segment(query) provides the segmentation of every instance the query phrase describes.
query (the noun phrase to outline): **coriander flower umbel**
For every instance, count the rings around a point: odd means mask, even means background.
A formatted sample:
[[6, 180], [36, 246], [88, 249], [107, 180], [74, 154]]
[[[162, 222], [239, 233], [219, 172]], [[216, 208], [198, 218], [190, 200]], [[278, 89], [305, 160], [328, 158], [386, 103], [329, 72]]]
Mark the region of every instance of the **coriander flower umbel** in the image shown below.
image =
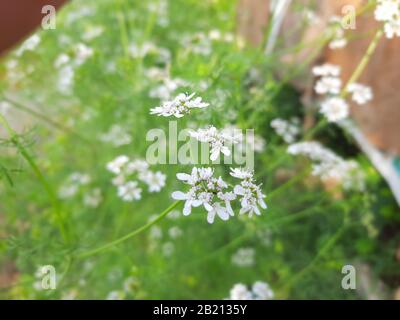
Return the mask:
[[138, 187], [138, 182], [136, 181], [128, 181], [128, 182], [118, 187], [118, 196], [123, 199], [121, 200], [128, 201], [139, 200], [141, 199], [141, 195], [142, 189]]
[[400, 37], [400, 0], [378, 0], [377, 6], [374, 13], [376, 20], [384, 22], [384, 31], [387, 38], [392, 38], [396, 36]]
[[349, 107], [345, 100], [339, 97], [333, 97], [326, 99], [321, 105], [320, 112], [326, 117], [329, 122], [337, 122], [346, 118], [349, 114]]
[[148, 188], [148, 192], [159, 192], [165, 186], [166, 176], [161, 171], [154, 172], [149, 169], [149, 164], [145, 161], [141, 159], [130, 160], [125, 154], [117, 157], [106, 165], [107, 169], [115, 175], [111, 182], [118, 188], [118, 196], [125, 201], [139, 200], [141, 197], [142, 188], [138, 186], [139, 182], [146, 184]]
[[235, 144], [239, 142], [239, 138], [232, 134], [227, 131], [220, 131], [212, 125], [204, 129], [199, 129], [196, 131], [190, 131], [190, 136], [196, 139], [201, 142], [210, 143], [210, 160], [215, 161], [221, 153], [227, 156], [229, 156], [231, 153], [230, 149], [226, 146], [229, 144]]
[[320, 77], [327, 76], [337, 77], [340, 75], [340, 71], [341, 71], [339, 66], [331, 64], [326, 64], [322, 65], [313, 67], [312, 71], [315, 77], [316, 76], [322, 76]]
[[325, 76], [320, 79], [317, 82], [315, 86], [315, 92], [318, 94], [339, 94], [340, 92], [341, 87], [342, 83], [339, 77]]
[[230, 216], [234, 215], [230, 202], [237, 197], [231, 192], [227, 192], [225, 191], [228, 187], [227, 183], [220, 177], [217, 178], [213, 177], [214, 170], [211, 168], [199, 168], [193, 167], [191, 174], [179, 173], [177, 174], [177, 178], [182, 181], [191, 186], [190, 190], [186, 193], [179, 191], [172, 192], [172, 198], [176, 200], [184, 200], [185, 202], [183, 213], [186, 216], [190, 214], [192, 207], [204, 206], [204, 207], [208, 213], [207, 220], [209, 223], [213, 223], [216, 215], [217, 215], [223, 220], [228, 220]]
[[268, 283], [261, 281], [256, 281], [252, 286], [250, 291], [246, 285], [239, 283], [234, 285], [230, 291], [230, 297], [227, 299], [234, 300], [270, 300], [274, 298], [274, 292], [270, 287]]
[[313, 161], [312, 168], [312, 175], [320, 177], [322, 181], [336, 181], [340, 183], [345, 190], [350, 190], [363, 191], [365, 188], [365, 176], [358, 163], [352, 160], [346, 160], [336, 154], [319, 143], [314, 141], [310, 141], [306, 142], [302, 142], [290, 145], [288, 149], [288, 153], [294, 155], [304, 155], [308, 157]]
[[371, 100], [372, 100], [373, 96], [373, 94], [371, 88], [367, 86], [365, 86], [361, 84], [356, 83], [352, 83], [348, 85], [347, 90], [348, 92], [352, 93], [352, 99], [357, 103], [361, 105], [365, 104]]
[[149, 114], [155, 114], [155, 115], [167, 117], [174, 116], [177, 118], [181, 118], [186, 114], [190, 113], [191, 109], [200, 108], [205, 108], [210, 105], [202, 101], [201, 97], [194, 98], [195, 92], [189, 95], [182, 93], [175, 98], [171, 101], [166, 101], [160, 106], [151, 109]]
[[254, 213], [257, 215], [262, 215], [258, 207], [259, 206], [263, 209], [268, 208], [264, 200], [266, 196], [262, 193], [261, 186], [255, 184], [254, 177], [254, 173], [245, 169], [237, 168], [231, 168], [231, 176], [232, 176], [241, 180], [240, 184], [234, 187], [234, 193], [241, 198], [241, 209], [239, 214], [249, 213], [250, 218]]
[[270, 125], [281, 138], [287, 143], [293, 143], [296, 139], [297, 137], [300, 133], [300, 122], [298, 118], [293, 118], [289, 120], [282, 119], [278, 118], [277, 118], [273, 120], [272, 120]]
[[172, 192], [172, 198], [176, 200], [181, 200], [185, 201], [183, 213], [186, 216], [190, 214], [193, 207], [198, 207], [203, 206], [208, 213], [207, 221], [213, 224], [216, 214], [223, 220], [228, 220], [230, 216], [234, 215], [231, 202], [237, 199], [240, 200], [241, 207], [240, 214], [247, 213], [252, 216], [253, 212], [260, 216], [259, 206], [265, 209], [266, 205], [263, 199], [266, 196], [262, 194], [260, 187], [254, 183], [253, 172], [238, 168], [232, 169], [231, 176], [241, 179], [240, 184], [232, 187], [233, 191], [229, 191], [230, 186], [220, 177], [217, 178], [213, 177], [214, 171], [212, 168], [201, 168], [193, 167], [191, 174], [181, 173], [177, 173], [177, 178], [190, 186], [190, 188], [186, 193], [179, 191]]

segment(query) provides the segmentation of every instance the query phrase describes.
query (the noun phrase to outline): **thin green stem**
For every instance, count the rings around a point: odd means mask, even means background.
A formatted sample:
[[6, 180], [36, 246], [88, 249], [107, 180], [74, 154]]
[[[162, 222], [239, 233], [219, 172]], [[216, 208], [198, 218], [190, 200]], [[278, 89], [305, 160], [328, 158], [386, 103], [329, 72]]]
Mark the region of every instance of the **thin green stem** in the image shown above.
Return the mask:
[[167, 216], [168, 214], [182, 202], [176, 201], [161, 213], [157, 217], [141, 227], [119, 238], [99, 247], [82, 253], [77, 256], [77, 258], [85, 258], [99, 253], [103, 251], [113, 247], [139, 234], [145, 231]]
[[0, 114], [0, 122], [5, 128], [7, 132], [10, 137], [12, 143], [13, 143], [30, 166], [33, 171], [47, 193], [52, 203], [54, 209], [55, 215], [55, 219], [59, 227], [61, 233], [65, 241], [69, 243], [69, 238], [62, 215], [61, 211], [61, 207], [57, 197], [54, 192], [52, 188], [43, 175], [33, 159], [25, 148], [20, 142], [17, 134], [11, 127], [6, 119]]
[[54, 128], [58, 130], [61, 130], [71, 134], [83, 142], [92, 146], [93, 145], [91, 141], [74, 131], [60, 123], [55, 121], [54, 120], [35, 110], [27, 106], [20, 102], [18, 102], [3, 94], [2, 98], [6, 101], [10, 103], [12, 107], [14, 107], [17, 109], [27, 113], [47, 123]]
[[382, 29], [379, 29], [376, 33], [360, 62], [351, 76], [347, 82], [341, 93], [341, 97], [346, 97], [347, 93], [347, 89], [350, 84], [356, 82], [359, 78], [366, 67], [376, 49], [380, 39], [382, 38], [383, 34], [383, 33]]
[[298, 281], [307, 273], [314, 268], [317, 263], [322, 258], [326, 255], [329, 250], [333, 247], [343, 234], [348, 225], [343, 224], [335, 233], [322, 247], [317, 253], [316, 255], [307, 266], [306, 266], [294, 276], [288, 280], [284, 287], [283, 291], [286, 292]]

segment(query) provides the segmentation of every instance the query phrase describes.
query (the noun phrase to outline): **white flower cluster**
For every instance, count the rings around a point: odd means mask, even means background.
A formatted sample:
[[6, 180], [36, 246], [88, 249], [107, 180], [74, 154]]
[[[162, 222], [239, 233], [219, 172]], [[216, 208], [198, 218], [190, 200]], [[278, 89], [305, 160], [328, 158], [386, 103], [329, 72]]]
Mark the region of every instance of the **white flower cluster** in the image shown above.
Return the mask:
[[[330, 64], [326, 64], [321, 66], [317, 66], [313, 68], [313, 74], [318, 77], [320, 77], [315, 86], [315, 90], [317, 94], [328, 95], [328, 96], [321, 104], [320, 112], [324, 115], [329, 122], [338, 122], [348, 117], [349, 113], [349, 104], [340, 96], [342, 84], [340, 77], [340, 67]], [[371, 100], [373, 96], [371, 88], [357, 83], [350, 83], [345, 89], [347, 92], [352, 93], [352, 99], [359, 104], [364, 104]]]
[[251, 288], [250, 291], [247, 286], [243, 284], [239, 283], [234, 285], [230, 292], [230, 296], [227, 300], [270, 300], [274, 298], [274, 293], [270, 287], [268, 283], [260, 281], [256, 281]]
[[101, 190], [100, 188], [94, 188], [85, 194], [83, 199], [84, 205], [90, 208], [97, 208], [103, 199], [102, 195]]
[[100, 141], [112, 144], [115, 147], [119, 147], [121, 146], [130, 144], [132, 142], [132, 138], [125, 128], [117, 124], [115, 124], [111, 126], [111, 127], [107, 132], [99, 135], [99, 137]]
[[192, 207], [204, 206], [208, 214], [207, 219], [208, 223], [213, 223], [217, 214], [222, 220], [226, 220], [235, 215], [230, 202], [239, 199], [241, 206], [240, 214], [249, 213], [249, 217], [254, 213], [261, 215], [258, 205], [265, 209], [266, 205], [263, 199], [266, 196], [262, 194], [260, 186], [255, 184], [252, 172], [237, 168], [232, 170], [231, 176], [241, 179], [241, 183], [235, 186], [232, 191], [227, 191], [229, 185], [220, 177], [217, 178], [213, 177], [214, 171], [212, 168], [201, 168], [193, 167], [191, 174], [181, 173], [177, 173], [177, 178], [190, 186], [190, 190], [186, 193], [179, 191], [172, 192], [172, 198], [176, 200], [185, 200], [183, 214], [187, 216], [191, 213]]
[[[161, 171], [154, 172], [150, 170], [147, 162], [141, 159], [131, 160], [126, 155], [120, 155], [112, 161], [107, 164], [107, 169], [111, 172], [116, 175], [112, 182], [118, 189], [118, 196], [125, 201], [132, 201], [141, 199], [142, 188], [139, 187], [139, 180], [148, 186], [148, 192], [159, 192], [165, 186], [166, 176]], [[136, 180], [132, 179], [136, 176]]]
[[233, 265], [240, 267], [250, 267], [254, 266], [255, 262], [255, 250], [252, 248], [239, 248], [233, 255], [231, 259]]
[[[157, 98], [161, 100], [167, 100], [171, 99], [172, 95], [178, 88], [188, 86], [189, 84], [188, 82], [182, 79], [178, 78], [176, 78], [172, 79], [168, 77], [164, 77], [163, 79], [162, 77], [162, 83], [150, 90], [149, 95], [152, 98]], [[155, 74], [155, 69], [151, 70], [150, 69], [151, 74], [148, 74], [149, 76], [154, 77], [160, 77], [163, 75], [161, 74]]]
[[240, 137], [234, 135], [235, 132], [229, 130], [225, 131], [224, 130], [220, 131], [214, 126], [210, 126], [204, 129], [199, 129], [196, 131], [189, 131], [190, 136], [198, 140], [198, 141], [208, 143], [210, 146], [210, 160], [215, 161], [219, 157], [220, 153], [229, 156], [231, 153], [230, 147], [234, 144], [238, 144]]
[[57, 85], [60, 92], [66, 95], [70, 94], [73, 85], [74, 79], [75, 69], [83, 64], [94, 54], [94, 50], [86, 45], [82, 43], [78, 43], [74, 49], [74, 56], [71, 58], [68, 54], [62, 53], [58, 56], [54, 62], [54, 67], [59, 70]]
[[377, 21], [384, 22], [384, 31], [387, 38], [391, 39], [395, 36], [400, 37], [400, 0], [378, 0], [378, 2], [374, 14]]
[[359, 104], [360, 105], [366, 104], [368, 102], [373, 99], [373, 95], [372, 90], [370, 87], [360, 84], [356, 83], [350, 83], [346, 89], [348, 92], [352, 94], [352, 100]]
[[29, 51], [34, 51], [41, 41], [41, 39], [38, 35], [34, 34], [23, 42], [21, 46], [19, 47], [15, 53], [18, 57], [22, 55], [23, 55], [24, 52]]
[[58, 196], [62, 199], [65, 199], [73, 197], [78, 192], [80, 187], [89, 184], [91, 181], [91, 177], [87, 174], [82, 173], [78, 172], [74, 172], [68, 177], [66, 181], [60, 188], [58, 192]]
[[264, 151], [266, 143], [263, 137], [259, 135], [253, 134], [255, 135], [248, 135], [245, 140], [245, 136], [243, 134], [241, 129], [234, 125], [227, 125], [222, 129], [222, 133], [230, 139], [233, 139], [234, 143], [236, 146], [235, 151], [240, 152], [238, 153], [246, 152], [249, 150], [259, 153]]
[[302, 142], [290, 145], [288, 149], [288, 153], [294, 155], [304, 155], [310, 158], [313, 162], [312, 169], [312, 173], [314, 176], [318, 176], [324, 181], [335, 181], [341, 184], [345, 190], [350, 190], [363, 191], [365, 188], [365, 177], [364, 173], [359, 166], [358, 163], [352, 160], [346, 160], [336, 154], [319, 143], [314, 141], [309, 142]]
[[177, 118], [181, 118], [186, 114], [190, 113], [191, 110], [197, 108], [205, 108], [210, 105], [202, 101], [201, 97], [194, 98], [195, 93], [190, 95], [182, 93], [173, 99], [174, 100], [164, 102], [162, 105], [151, 109], [149, 114], [155, 114], [155, 115], [167, 117], [174, 116]]
[[297, 138], [300, 133], [300, 121], [299, 119], [294, 117], [289, 120], [288, 120], [277, 118], [272, 121], [271, 122], [271, 126], [275, 131], [285, 142], [289, 144], [294, 142]]

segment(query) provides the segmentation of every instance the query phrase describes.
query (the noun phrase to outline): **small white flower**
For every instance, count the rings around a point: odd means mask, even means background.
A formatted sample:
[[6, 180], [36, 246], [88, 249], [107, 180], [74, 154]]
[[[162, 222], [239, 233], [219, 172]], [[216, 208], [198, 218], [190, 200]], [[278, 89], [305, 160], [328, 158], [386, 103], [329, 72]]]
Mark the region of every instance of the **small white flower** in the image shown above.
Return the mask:
[[148, 191], [151, 192], [159, 192], [165, 185], [166, 177], [163, 173], [159, 171], [155, 172], [149, 171], [147, 171], [139, 175], [139, 179], [146, 183], [148, 186]]
[[101, 189], [97, 188], [94, 189], [84, 195], [84, 200], [83, 198], [84, 204], [85, 206], [89, 207], [94, 208], [98, 207], [102, 200], [102, 198]]
[[263, 209], [268, 208], [264, 200], [265, 196], [262, 192], [260, 186], [254, 184], [253, 172], [247, 171], [240, 169], [231, 169], [231, 175], [242, 180], [240, 184], [235, 186], [233, 190], [235, 194], [239, 196], [241, 204], [241, 209], [239, 213], [240, 214], [248, 213], [250, 217], [255, 213], [257, 215], [262, 215], [258, 207], [259, 206]]
[[325, 76], [320, 79], [317, 82], [315, 86], [315, 90], [317, 94], [339, 94], [342, 83], [339, 77]]
[[109, 292], [106, 298], [106, 300], [122, 300], [124, 299], [124, 295], [123, 292], [117, 291], [116, 290], [114, 291]]
[[154, 240], [157, 239], [161, 239], [162, 237], [162, 229], [158, 226], [154, 225], [156, 226], [151, 227], [150, 232], [149, 230], [149, 235], [150, 239]]
[[221, 153], [228, 157], [231, 153], [230, 149], [227, 145], [237, 144], [239, 142], [237, 137], [226, 131], [220, 131], [212, 125], [204, 129], [199, 129], [196, 131], [189, 131], [190, 136], [196, 139], [201, 142], [209, 143], [210, 147], [210, 160], [215, 161], [219, 157]]
[[11, 107], [11, 104], [6, 101], [0, 101], [0, 113], [4, 115], [5, 114], [6, 114]]
[[163, 244], [162, 248], [162, 252], [165, 257], [169, 257], [174, 253], [175, 249], [175, 247], [173, 243], [171, 242], [167, 242]]
[[111, 126], [111, 127], [107, 132], [99, 135], [99, 138], [101, 141], [109, 143], [116, 147], [120, 147], [121, 146], [130, 144], [132, 142], [132, 138], [128, 131], [119, 125], [115, 124]]
[[357, 163], [351, 160], [345, 160], [328, 149], [324, 147], [318, 142], [311, 141], [309, 142], [303, 142], [295, 144], [289, 146], [288, 153], [294, 155], [304, 155], [308, 157], [313, 161], [312, 170], [312, 175], [320, 177], [323, 181], [333, 180], [341, 183], [345, 190], [350, 190], [363, 191], [365, 188], [365, 175]]
[[378, 0], [378, 3], [374, 13], [375, 19], [378, 21], [389, 21], [393, 19], [393, 17], [400, 15], [400, 1], [396, 0]]
[[386, 37], [390, 39], [395, 36], [400, 37], [400, 0], [378, 0], [377, 6], [374, 13], [376, 20], [384, 22], [384, 30]]
[[138, 187], [138, 182], [136, 181], [129, 181], [126, 183], [118, 187], [118, 195], [122, 200], [127, 201], [139, 200], [141, 199], [141, 195], [142, 189]]
[[175, 98], [171, 101], [164, 102], [161, 106], [150, 109], [150, 114], [155, 114], [155, 115], [167, 117], [174, 116], [177, 118], [181, 118], [186, 114], [190, 113], [191, 110], [197, 108], [205, 108], [210, 105], [202, 101], [201, 97], [194, 98], [195, 93], [189, 95], [182, 93]]
[[277, 118], [272, 121], [271, 122], [271, 126], [280, 137], [287, 143], [293, 143], [297, 138], [297, 137], [300, 133], [300, 122], [298, 118], [293, 118], [289, 120], [279, 119], [281, 118]]
[[336, 49], [340, 49], [346, 47], [346, 46], [348, 42], [346, 38], [343, 37], [345, 36], [338, 36], [338, 37], [333, 39], [328, 45], [330, 49], [334, 50]]
[[82, 38], [87, 41], [90, 41], [98, 37], [104, 32], [104, 28], [101, 26], [92, 26], [83, 34]]
[[331, 97], [333, 98], [329, 98], [323, 102], [322, 101], [320, 112], [325, 115], [325, 116], [329, 122], [337, 122], [344, 119], [348, 117], [349, 113], [349, 107], [345, 100], [341, 98], [337, 97]]
[[253, 284], [252, 289], [253, 296], [255, 300], [270, 300], [274, 298], [274, 293], [271, 289], [269, 285], [267, 283], [260, 281], [258, 281]]
[[252, 248], [239, 248], [234, 254], [231, 259], [233, 264], [239, 267], [250, 267], [254, 266], [255, 262], [255, 250]]
[[183, 232], [179, 227], [175, 226], [173, 227], [171, 227], [168, 231], [169, 236], [173, 239], [174, 239], [178, 238], [182, 236]]
[[54, 63], [54, 67], [57, 68], [57, 69], [66, 64], [70, 61], [70, 57], [67, 54], [63, 53], [56, 58], [56, 59]]
[[365, 104], [371, 100], [372, 100], [373, 96], [373, 94], [371, 88], [357, 83], [352, 83], [348, 85], [347, 91], [351, 93], [352, 93], [352, 99], [357, 103], [361, 105]]
[[16, 52], [17, 57], [18, 56], [20, 56], [26, 51], [34, 51], [41, 41], [40, 37], [38, 35], [34, 34], [26, 40], [23, 43], [20, 47]]
[[119, 174], [122, 172], [122, 168], [129, 162], [129, 158], [125, 155], [120, 155], [122, 156], [119, 156], [112, 161], [107, 164], [107, 169], [111, 172], [115, 174]]
[[248, 289], [246, 285], [242, 284], [238, 283], [240, 284], [235, 284], [231, 290], [230, 291], [230, 300], [251, 300], [252, 298], [251, 292]]
[[315, 76], [323, 76], [321, 77], [328, 76], [337, 77], [340, 75], [340, 71], [341, 71], [339, 66], [330, 64], [326, 64], [322, 65], [313, 67], [312, 71]]
[[231, 171], [230, 174], [232, 176], [239, 179], [252, 179], [254, 174], [253, 171], [247, 170], [248, 169], [238, 168], [230, 168]]
[[75, 53], [76, 57], [75, 56], [76, 61], [75, 61], [78, 66], [83, 64], [86, 60], [92, 56], [94, 52], [93, 49], [82, 43], [80, 43], [76, 45], [75, 49]]

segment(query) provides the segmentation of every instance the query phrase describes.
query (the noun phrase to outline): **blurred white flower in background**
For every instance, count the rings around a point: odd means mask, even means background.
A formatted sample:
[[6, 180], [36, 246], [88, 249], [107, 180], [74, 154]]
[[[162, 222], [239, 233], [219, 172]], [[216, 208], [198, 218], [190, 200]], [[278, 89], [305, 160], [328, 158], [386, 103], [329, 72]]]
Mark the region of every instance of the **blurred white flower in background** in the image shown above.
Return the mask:
[[322, 181], [336, 181], [342, 185], [345, 190], [363, 191], [365, 188], [365, 175], [357, 162], [350, 160], [346, 160], [336, 154], [319, 143], [317, 142], [311, 141], [309, 142], [302, 142], [290, 145], [288, 148], [288, 153], [294, 155], [304, 155], [308, 157], [313, 161], [312, 168], [312, 175], [320, 177]]
[[342, 83], [340, 79], [341, 78], [329, 76], [324, 76], [317, 81], [315, 85], [315, 92], [318, 94], [339, 94], [340, 92], [341, 87]]
[[22, 55], [24, 52], [29, 51], [34, 51], [41, 41], [40, 37], [38, 35], [34, 34], [23, 42], [21, 46], [17, 49], [15, 53], [18, 57]]
[[103, 133], [99, 135], [99, 139], [104, 142], [112, 144], [115, 147], [119, 147], [121, 146], [130, 144], [132, 142], [132, 138], [128, 131], [124, 128], [117, 124], [115, 124], [111, 126], [111, 128], [105, 133]]
[[339, 97], [331, 97], [322, 102], [321, 105], [320, 111], [326, 118], [329, 122], [337, 122], [344, 119], [348, 117], [349, 113], [349, 107], [346, 101], [343, 99]]
[[352, 93], [352, 100], [361, 105], [365, 104], [371, 100], [373, 99], [373, 95], [372, 90], [370, 87], [360, 84], [356, 83], [352, 83], [348, 85], [347, 90], [348, 92]]
[[272, 121], [271, 122], [271, 126], [275, 131], [285, 142], [289, 144], [294, 142], [297, 138], [300, 133], [300, 120], [295, 117], [288, 120], [277, 118]]
[[330, 64], [324, 64], [322, 65], [313, 67], [312, 72], [314, 75], [315, 76], [319, 77], [328, 76], [337, 77], [340, 75], [341, 71], [340, 67], [336, 65]]
[[9, 109], [11, 108], [11, 104], [9, 102], [5, 101], [0, 101], [0, 113], [4, 115], [7, 113], [8, 113]]
[[159, 171], [154, 172], [149, 169], [149, 165], [145, 160], [139, 159], [131, 160], [127, 155], [120, 155], [106, 165], [107, 170], [113, 173], [116, 176], [112, 179], [112, 183], [118, 188], [118, 196], [125, 201], [141, 200], [142, 188], [139, 187], [139, 181], [147, 185], [148, 189], [148, 192], [160, 192], [165, 185], [166, 179], [166, 175]]
[[122, 200], [127, 201], [139, 200], [141, 199], [141, 195], [142, 189], [138, 187], [138, 182], [136, 181], [129, 181], [124, 184], [119, 186], [118, 187], [118, 195]]
[[253, 248], [240, 248], [233, 254], [231, 258], [232, 264], [238, 267], [250, 267], [254, 266], [255, 262], [255, 249]]
[[102, 196], [101, 189], [99, 188], [95, 188], [85, 193], [83, 201], [84, 201], [84, 205], [88, 207], [94, 208], [98, 207], [102, 200]]
[[261, 281], [256, 281], [252, 286], [250, 291], [246, 285], [239, 283], [234, 285], [230, 291], [230, 295], [228, 300], [270, 300], [274, 298], [274, 293], [270, 287], [268, 283]]

